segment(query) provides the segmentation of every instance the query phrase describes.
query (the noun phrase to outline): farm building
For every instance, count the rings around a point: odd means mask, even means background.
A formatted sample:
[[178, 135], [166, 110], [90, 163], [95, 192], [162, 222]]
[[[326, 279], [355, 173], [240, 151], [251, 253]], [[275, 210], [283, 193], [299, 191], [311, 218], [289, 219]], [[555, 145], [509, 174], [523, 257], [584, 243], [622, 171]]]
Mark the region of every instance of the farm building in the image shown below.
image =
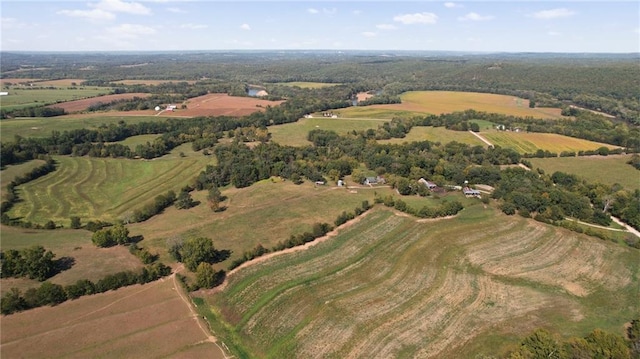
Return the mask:
[[344, 186], [344, 182], [343, 180], [339, 180], [338, 179], [337, 184], [339, 187], [343, 187]]
[[385, 181], [383, 177], [379, 176], [375, 177], [366, 177], [363, 183], [364, 184], [366, 185], [381, 184], [385, 183]]
[[463, 190], [464, 195], [467, 197], [479, 197], [481, 196], [480, 191], [468, 187], [464, 187]]
[[8, 94], [8, 92], [0, 92], [0, 96], [7, 96]]
[[424, 185], [429, 189], [432, 190], [436, 188], [437, 186], [434, 182], [428, 181], [423, 178], [421, 178], [417, 181], [420, 183]]

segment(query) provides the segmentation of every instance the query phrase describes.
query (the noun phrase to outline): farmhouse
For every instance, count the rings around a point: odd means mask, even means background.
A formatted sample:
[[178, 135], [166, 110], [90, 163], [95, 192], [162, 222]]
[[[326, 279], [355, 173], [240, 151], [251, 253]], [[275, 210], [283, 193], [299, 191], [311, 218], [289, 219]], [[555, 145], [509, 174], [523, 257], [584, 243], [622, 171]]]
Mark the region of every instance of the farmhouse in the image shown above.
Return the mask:
[[380, 184], [384, 184], [385, 182], [384, 178], [380, 176], [376, 176], [378, 177], [366, 177], [363, 183], [363, 184], [367, 185]]

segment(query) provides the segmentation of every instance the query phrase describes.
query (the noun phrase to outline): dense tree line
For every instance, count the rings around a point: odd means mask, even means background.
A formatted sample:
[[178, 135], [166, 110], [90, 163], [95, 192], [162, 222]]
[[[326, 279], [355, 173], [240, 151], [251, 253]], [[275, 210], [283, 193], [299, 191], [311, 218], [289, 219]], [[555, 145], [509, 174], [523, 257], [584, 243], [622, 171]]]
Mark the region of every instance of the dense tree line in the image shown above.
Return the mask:
[[41, 106], [35, 106], [33, 107], [29, 107], [18, 109], [9, 110], [3, 109], [0, 110], [0, 119], [3, 119], [15, 117], [52, 117], [65, 115], [66, 111], [62, 108], [57, 107]]
[[136, 209], [130, 219], [131, 222], [142, 222], [162, 212], [166, 208], [174, 204], [177, 198], [175, 193], [173, 190], [169, 190], [166, 194], [162, 194], [155, 197], [153, 203], [146, 204], [140, 209]]
[[120, 272], [106, 276], [95, 283], [86, 279], [82, 280], [78, 280], [75, 284], [64, 286], [46, 281], [41, 284], [39, 288], [30, 288], [24, 294], [16, 288], [12, 288], [1, 297], [0, 304], [0, 312], [5, 315], [29, 309], [47, 305], [57, 305], [67, 300], [74, 299], [82, 296], [95, 294], [117, 289], [125, 286], [148, 283], [170, 274], [171, 268], [161, 263], [156, 263], [146, 266], [138, 271], [126, 271]]
[[56, 256], [51, 251], [47, 251], [44, 247], [38, 245], [19, 250], [11, 249], [0, 252], [0, 276], [4, 278], [11, 277], [26, 277], [40, 281], [43, 281], [56, 274], [56, 262], [53, 258]]

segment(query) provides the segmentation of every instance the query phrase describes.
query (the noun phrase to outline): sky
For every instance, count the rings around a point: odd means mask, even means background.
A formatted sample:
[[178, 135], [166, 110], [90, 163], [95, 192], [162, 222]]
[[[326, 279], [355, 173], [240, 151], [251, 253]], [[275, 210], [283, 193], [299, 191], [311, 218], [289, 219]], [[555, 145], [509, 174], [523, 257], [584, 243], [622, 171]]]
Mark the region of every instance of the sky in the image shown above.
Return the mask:
[[492, 52], [559, 52], [640, 53], [640, 2], [636, 1], [468, 1], [314, 1], [292, 0], [287, 1], [151, 0], [102, 0], [70, 1], [0, 0], [0, 51], [174, 51], [197, 50], [386, 50]]

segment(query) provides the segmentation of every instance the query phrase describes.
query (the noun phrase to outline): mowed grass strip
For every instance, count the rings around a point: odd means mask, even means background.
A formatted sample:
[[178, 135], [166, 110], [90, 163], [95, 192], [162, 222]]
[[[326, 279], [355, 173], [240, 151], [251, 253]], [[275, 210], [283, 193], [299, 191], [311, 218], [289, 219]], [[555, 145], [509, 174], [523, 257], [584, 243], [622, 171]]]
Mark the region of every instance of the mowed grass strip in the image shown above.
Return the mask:
[[[479, 354], [501, 355], [514, 344], [507, 341], [515, 334], [523, 336], [542, 325], [569, 336], [579, 335], [596, 327], [616, 331], [640, 308], [636, 300], [639, 268], [633, 266], [640, 258], [636, 250], [521, 218], [504, 216], [495, 210], [478, 205], [466, 209], [455, 218], [424, 222], [377, 207], [335, 237], [305, 250], [277, 256], [242, 269], [230, 275], [225, 289], [210, 296], [209, 301], [255, 356], [271, 358], [292, 357], [318, 358], [325, 357], [451, 357], [472, 358]], [[482, 336], [500, 334], [502, 339], [486, 347]], [[564, 274], [560, 279], [555, 272]]]
[[5, 168], [0, 171], [0, 195], [3, 200], [6, 194], [6, 186], [18, 177], [26, 174], [38, 167], [43, 165], [46, 162], [43, 160], [32, 160], [27, 162], [19, 164], [6, 166]]
[[121, 121], [128, 123], [134, 123], [160, 121], [164, 121], [167, 119], [153, 116], [105, 116], [103, 112], [94, 114], [70, 115], [47, 118], [25, 118], [5, 119], [0, 122], [0, 141], [4, 142], [13, 141], [16, 135], [23, 137], [45, 137], [50, 136], [53, 130], [61, 132], [79, 129], [95, 129], [103, 125], [116, 124]]
[[506, 148], [511, 148], [522, 154], [525, 153], [534, 153], [538, 150], [545, 150], [559, 154], [564, 151], [574, 152], [591, 150], [595, 150], [601, 147], [606, 147], [612, 149], [617, 147], [612, 145], [550, 133], [533, 133], [506, 131], [491, 131], [479, 133], [494, 145]]
[[22, 201], [18, 202], [8, 214], [13, 217], [19, 217], [27, 221], [42, 223], [51, 220], [57, 223], [67, 223], [70, 216], [77, 216], [86, 221], [92, 219], [112, 221], [131, 214], [135, 210], [151, 202], [157, 195], [164, 194], [169, 190], [179, 191], [183, 186], [191, 182], [210, 161], [206, 156], [175, 159], [138, 160], [78, 157], [61, 157], [55, 157], [59, 168], [54, 172], [18, 187], [18, 193]]
[[170, 277], [143, 285], [136, 285], [65, 302], [55, 307], [43, 307], [3, 317], [2, 321], [3, 329], [0, 335], [3, 357], [21, 357], [38, 358], [61, 357], [91, 358], [156, 357], [188, 357], [196, 354], [200, 357], [219, 359], [225, 358], [223, 354], [213, 343], [202, 344], [208, 338], [200, 328], [188, 306], [180, 296], [174, 280]]
[[[107, 275], [127, 270], [134, 270], [142, 267], [140, 260], [131, 254], [126, 247], [119, 246], [108, 248], [97, 248], [91, 241], [91, 232], [84, 230], [59, 229], [54, 231], [48, 230], [36, 230], [13, 227], [1, 226], [3, 250], [14, 249], [19, 250], [36, 245], [40, 245], [56, 254], [55, 260], [65, 257], [73, 258], [73, 264], [70, 269], [61, 272], [48, 280], [53, 283], [64, 285], [72, 284], [81, 279], [88, 279], [92, 281], [97, 281]], [[0, 291], [3, 295], [13, 287], [20, 289], [23, 293], [26, 289], [39, 286], [40, 282], [23, 278], [1, 278], [0, 283]], [[68, 226], [68, 221], [63, 225]]]
[[386, 121], [382, 119], [352, 119], [315, 117], [301, 119], [294, 123], [271, 126], [268, 128], [271, 135], [271, 140], [282, 145], [295, 146], [301, 146], [312, 145], [307, 139], [308, 134], [311, 130], [318, 129], [332, 131], [342, 135], [352, 131], [363, 131], [369, 129], [376, 129]]
[[555, 158], [534, 158], [528, 159], [534, 167], [543, 169], [546, 173], [551, 174], [557, 171], [573, 174], [585, 179], [590, 182], [599, 182], [608, 185], [619, 184], [628, 189], [633, 190], [640, 189], [640, 172], [627, 163], [633, 155], [612, 155], [610, 156], [561, 157]]

